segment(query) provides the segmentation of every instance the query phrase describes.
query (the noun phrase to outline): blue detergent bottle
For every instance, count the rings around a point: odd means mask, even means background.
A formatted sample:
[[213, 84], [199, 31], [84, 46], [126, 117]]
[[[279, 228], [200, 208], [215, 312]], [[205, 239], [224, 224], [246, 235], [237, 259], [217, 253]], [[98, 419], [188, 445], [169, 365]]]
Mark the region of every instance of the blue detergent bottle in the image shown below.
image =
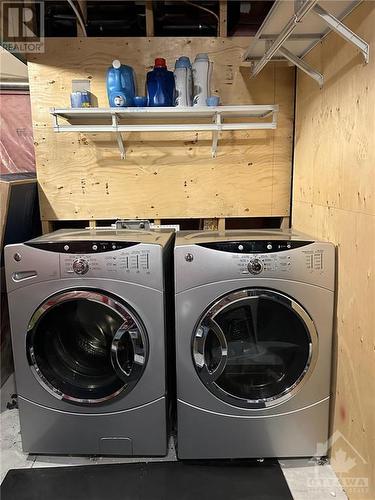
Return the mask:
[[121, 64], [119, 60], [114, 60], [111, 67], [107, 71], [106, 79], [108, 100], [110, 107], [126, 107], [133, 106], [133, 100], [136, 94], [135, 76], [133, 68], [129, 66]]
[[154, 68], [153, 70], [147, 73], [146, 88], [148, 106], [153, 107], [161, 106], [162, 107], [174, 106], [175, 98], [175, 81], [173, 72], [167, 70], [166, 62], [164, 58], [156, 58]]

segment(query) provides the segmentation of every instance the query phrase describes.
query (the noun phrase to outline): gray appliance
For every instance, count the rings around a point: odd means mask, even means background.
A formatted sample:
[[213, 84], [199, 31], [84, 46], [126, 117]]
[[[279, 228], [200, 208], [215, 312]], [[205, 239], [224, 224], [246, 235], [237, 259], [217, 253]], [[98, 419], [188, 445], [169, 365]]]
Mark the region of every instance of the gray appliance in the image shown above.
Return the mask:
[[325, 455], [328, 435], [332, 330], [334, 298], [335, 247], [329, 243], [317, 241], [303, 235], [276, 230], [271, 231], [182, 232], [177, 237], [175, 247], [176, 361], [177, 371], [177, 435], [178, 457], [184, 459], [260, 457], [288, 457]]
[[173, 251], [172, 232], [98, 229], [94, 230], [61, 230], [24, 243], [6, 246], [6, 273], [11, 322], [11, 328], [23, 447], [25, 452], [56, 454], [164, 455], [167, 451], [167, 429], [165, 351], [166, 264]]

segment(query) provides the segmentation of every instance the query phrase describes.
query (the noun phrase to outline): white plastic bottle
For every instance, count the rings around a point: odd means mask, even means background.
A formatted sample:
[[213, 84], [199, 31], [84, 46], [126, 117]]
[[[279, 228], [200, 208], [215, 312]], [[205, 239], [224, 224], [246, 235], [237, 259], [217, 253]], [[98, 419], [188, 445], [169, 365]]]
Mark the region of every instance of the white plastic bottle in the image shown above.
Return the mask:
[[211, 92], [212, 62], [209, 61], [208, 53], [199, 53], [195, 58], [195, 60], [192, 66], [193, 70], [193, 84], [194, 88], [193, 93], [193, 106], [207, 106], [206, 99], [210, 96]]
[[179, 107], [187, 107], [192, 106], [193, 91], [192, 78], [192, 68], [191, 63], [189, 58], [185, 56], [182, 56], [176, 61], [175, 66], [174, 75], [175, 79], [176, 97], [175, 105]]

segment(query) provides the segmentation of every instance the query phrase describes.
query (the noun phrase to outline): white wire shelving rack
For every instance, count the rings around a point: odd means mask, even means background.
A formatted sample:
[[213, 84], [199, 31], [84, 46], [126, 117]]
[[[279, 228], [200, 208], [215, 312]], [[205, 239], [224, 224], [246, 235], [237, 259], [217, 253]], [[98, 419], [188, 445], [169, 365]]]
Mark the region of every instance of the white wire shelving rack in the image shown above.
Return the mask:
[[191, 107], [187, 108], [171, 107], [127, 108], [51, 108], [50, 113], [52, 117], [54, 132], [113, 133], [116, 138], [122, 159], [125, 159], [126, 151], [122, 133], [137, 132], [173, 132], [196, 131], [212, 131], [212, 157], [216, 158], [220, 131], [267, 129], [276, 129], [277, 121], [278, 105], [235, 105], [231, 106], [203, 107]]
[[360, 4], [362, 0], [319, 0], [288, 0], [276, 0], [244, 55], [243, 60], [245, 66], [248, 62], [251, 67], [250, 74], [254, 78], [270, 60], [287, 60], [302, 70], [322, 86], [324, 82], [324, 75], [312, 67], [303, 60], [304, 56], [332, 30], [352, 44], [363, 54], [365, 64], [369, 62], [369, 44], [346, 26], [342, 21], [354, 8]]

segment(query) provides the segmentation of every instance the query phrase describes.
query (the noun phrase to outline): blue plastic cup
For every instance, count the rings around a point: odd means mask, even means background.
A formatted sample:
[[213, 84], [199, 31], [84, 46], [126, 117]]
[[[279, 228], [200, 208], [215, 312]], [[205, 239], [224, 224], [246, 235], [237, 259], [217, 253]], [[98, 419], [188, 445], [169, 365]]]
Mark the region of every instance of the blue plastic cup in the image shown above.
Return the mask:
[[218, 106], [220, 103], [220, 98], [221, 97], [213, 95], [215, 96], [209, 96], [206, 100], [206, 104], [209, 106], [213, 106], [211, 107]]

